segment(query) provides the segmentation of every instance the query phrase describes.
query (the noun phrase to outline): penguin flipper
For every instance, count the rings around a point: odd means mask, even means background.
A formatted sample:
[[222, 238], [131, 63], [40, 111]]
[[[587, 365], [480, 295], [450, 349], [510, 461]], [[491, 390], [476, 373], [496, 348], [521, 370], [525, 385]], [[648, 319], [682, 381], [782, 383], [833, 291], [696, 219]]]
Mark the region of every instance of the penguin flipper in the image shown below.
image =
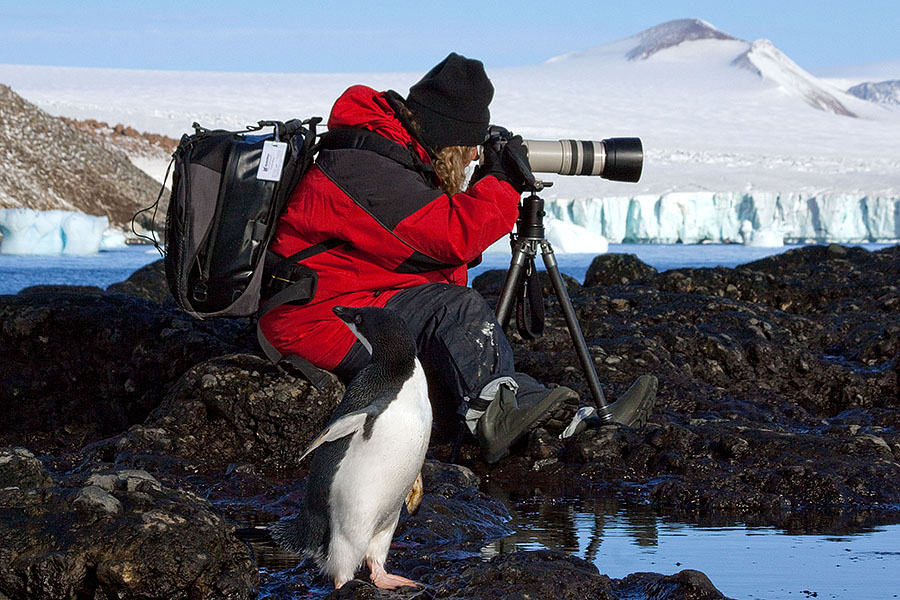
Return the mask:
[[312, 442], [300, 458], [300, 461], [318, 447], [327, 442], [333, 441], [362, 430], [366, 421], [371, 416], [371, 412], [368, 408], [363, 410], [350, 413], [341, 417], [328, 425]]
[[406, 498], [405, 502], [409, 515], [413, 516], [418, 512], [424, 492], [421, 470], [415, 481]]

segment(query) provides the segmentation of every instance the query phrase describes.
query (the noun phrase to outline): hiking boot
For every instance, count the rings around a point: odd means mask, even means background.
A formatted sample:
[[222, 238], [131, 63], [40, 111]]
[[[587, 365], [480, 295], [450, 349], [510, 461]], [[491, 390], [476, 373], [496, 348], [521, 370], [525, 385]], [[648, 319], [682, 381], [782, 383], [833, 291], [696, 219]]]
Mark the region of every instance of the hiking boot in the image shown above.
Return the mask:
[[577, 402], [578, 395], [571, 389], [561, 386], [550, 389], [544, 394], [528, 394], [520, 405], [514, 392], [506, 386], [501, 386], [497, 395], [477, 422], [476, 433], [481, 449], [482, 458], [489, 464], [495, 463], [505, 456], [512, 445], [525, 434], [553, 416], [557, 408], [561, 405], [570, 406], [573, 398]]
[[[658, 381], [656, 377], [651, 375], [643, 375], [637, 379], [627, 391], [613, 403], [607, 406], [612, 417], [612, 422], [636, 428], [642, 427], [652, 413], [655, 404]], [[605, 424], [593, 406], [587, 406], [579, 409], [572, 420], [559, 437], [563, 439], [576, 435], [588, 427], [597, 427]]]
[[658, 387], [658, 379], [652, 375], [643, 375], [637, 379], [627, 391], [614, 402], [608, 406], [613, 421], [631, 427], [638, 428], [643, 426], [652, 413], [655, 406], [656, 394]]

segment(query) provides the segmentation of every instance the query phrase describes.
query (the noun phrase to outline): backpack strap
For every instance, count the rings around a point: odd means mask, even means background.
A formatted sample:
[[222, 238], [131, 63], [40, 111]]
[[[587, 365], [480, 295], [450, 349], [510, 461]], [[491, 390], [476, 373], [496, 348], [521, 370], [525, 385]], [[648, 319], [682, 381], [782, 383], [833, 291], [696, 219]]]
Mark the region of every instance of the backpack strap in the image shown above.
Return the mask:
[[[311, 276], [302, 278], [288, 285], [261, 304], [256, 316], [256, 326], [257, 340], [266, 357], [284, 371], [283, 362], [297, 371], [315, 387], [321, 390], [330, 378], [329, 374], [298, 355], [282, 355], [265, 336], [260, 326], [260, 319], [270, 311], [285, 304], [304, 304], [314, 297], [317, 279], [310, 269]], [[315, 255], [332, 249], [346, 243], [337, 239], [330, 239], [304, 249], [287, 257], [279, 257], [273, 261], [280, 265], [292, 265]], [[270, 271], [263, 274], [265, 278], [276, 277], [278, 271], [276, 267], [275, 272]], [[269, 257], [277, 257], [274, 253], [269, 252]]]
[[375, 132], [359, 129], [337, 129], [328, 131], [320, 137], [319, 146], [323, 150], [359, 149], [371, 151], [390, 159], [409, 169], [417, 171], [427, 178], [431, 178], [434, 174], [434, 166], [423, 162], [413, 148], [413, 142], [406, 146], [390, 140]]

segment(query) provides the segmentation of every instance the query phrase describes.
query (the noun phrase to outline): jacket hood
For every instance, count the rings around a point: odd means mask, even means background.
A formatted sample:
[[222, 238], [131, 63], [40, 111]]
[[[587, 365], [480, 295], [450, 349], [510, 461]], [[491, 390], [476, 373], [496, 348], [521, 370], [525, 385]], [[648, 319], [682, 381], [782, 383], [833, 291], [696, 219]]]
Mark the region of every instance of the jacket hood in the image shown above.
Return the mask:
[[328, 129], [363, 129], [375, 132], [390, 140], [406, 146], [412, 143], [422, 161], [426, 163], [431, 162], [427, 152], [411, 135], [399, 121], [385, 96], [386, 92], [379, 92], [362, 84], [348, 88], [336, 101], [328, 119]]

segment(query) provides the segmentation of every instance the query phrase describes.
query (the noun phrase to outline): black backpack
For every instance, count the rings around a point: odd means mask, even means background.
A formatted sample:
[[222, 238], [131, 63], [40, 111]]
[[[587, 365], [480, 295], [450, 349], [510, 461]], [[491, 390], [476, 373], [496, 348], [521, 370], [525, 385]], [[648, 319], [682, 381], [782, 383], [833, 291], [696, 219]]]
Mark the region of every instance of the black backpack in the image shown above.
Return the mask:
[[[268, 252], [279, 217], [288, 198], [312, 162], [315, 153], [316, 125], [322, 120], [317, 117], [304, 121], [262, 121], [241, 131], [210, 130], [193, 123], [194, 133], [183, 135], [173, 157], [172, 189], [166, 218], [164, 263], [168, 286], [177, 304], [194, 317], [259, 317], [283, 303], [305, 303], [313, 297], [317, 281], [314, 271], [295, 264], [305, 256], [280, 257]], [[298, 356], [283, 357], [266, 339], [257, 325], [257, 339], [268, 358], [278, 365], [284, 359], [319, 388], [329, 376]], [[273, 131], [265, 133], [261, 130], [272, 127]], [[143, 212], [158, 208], [158, 203]]]
[[[317, 143], [316, 127], [322, 120], [317, 117], [304, 121], [263, 121], [242, 131], [210, 130], [193, 123], [195, 134], [183, 136], [173, 156], [174, 172], [165, 230], [165, 271], [170, 290], [178, 306], [197, 318], [256, 316], [257, 341], [268, 358], [278, 366], [288, 364], [317, 387], [321, 387], [330, 376], [299, 356], [280, 354], [262, 333], [257, 321], [270, 310], [287, 303], [304, 304], [315, 296], [317, 273], [298, 262], [345, 243], [339, 240], [327, 240], [284, 258], [267, 251], [285, 204], [320, 147], [372, 150], [426, 174], [431, 166], [423, 165], [409, 149], [366, 130], [331, 130]], [[140, 214], [158, 209], [159, 197], [154, 205], [135, 214], [132, 227]], [[262, 134], [260, 130], [272, 126], [274, 133]], [[151, 240], [161, 251], [159, 242]]]

